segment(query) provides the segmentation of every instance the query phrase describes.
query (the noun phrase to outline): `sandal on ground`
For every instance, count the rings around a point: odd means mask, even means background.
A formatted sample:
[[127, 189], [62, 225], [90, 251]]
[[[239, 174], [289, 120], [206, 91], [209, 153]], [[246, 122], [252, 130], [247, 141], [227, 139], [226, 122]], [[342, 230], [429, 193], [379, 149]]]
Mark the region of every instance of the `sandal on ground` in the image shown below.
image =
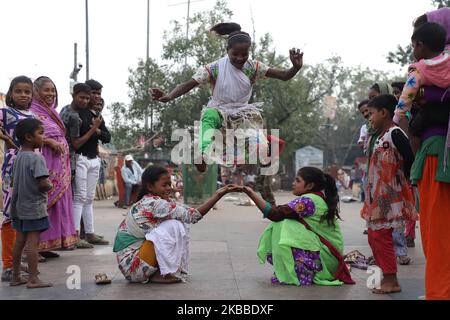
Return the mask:
[[111, 284], [112, 280], [110, 279], [109, 279], [107, 275], [103, 273], [98, 273], [100, 274], [95, 275], [95, 282], [98, 286], [99, 285]]
[[87, 239], [87, 241], [89, 244], [98, 245], [109, 245], [109, 241], [104, 240], [99, 238], [94, 237], [93, 239]]
[[376, 265], [376, 262], [374, 257], [372, 256], [368, 258], [367, 261], [367, 262], [369, 266]]
[[60, 256], [60, 255], [54, 252], [48, 251], [44, 251], [46, 252], [40, 252], [39, 254], [43, 257], [47, 259], [59, 258]]
[[90, 249], [94, 248], [94, 246], [86, 241], [87, 240], [79, 240], [75, 245], [76, 248], [79, 249]]
[[411, 262], [412, 261], [410, 257], [406, 256], [401, 256], [396, 259], [398, 259], [398, 263], [401, 265], [409, 265]]
[[[12, 268], [8, 268], [4, 270], [1, 275], [1, 281], [4, 282], [11, 282], [13, 278], [13, 272]], [[28, 279], [29, 273], [27, 272], [29, 271], [24, 271], [22, 267], [21, 268], [20, 277], [24, 279]], [[28, 268], [26, 269], [28, 270]]]

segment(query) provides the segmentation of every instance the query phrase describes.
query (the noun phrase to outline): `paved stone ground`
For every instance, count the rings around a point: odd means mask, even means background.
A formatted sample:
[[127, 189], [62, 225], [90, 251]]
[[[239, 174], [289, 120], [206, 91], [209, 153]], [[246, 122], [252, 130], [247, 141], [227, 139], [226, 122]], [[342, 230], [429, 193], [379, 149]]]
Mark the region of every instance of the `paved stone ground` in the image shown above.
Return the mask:
[[[115, 256], [112, 252], [112, 246], [98, 246], [94, 249], [59, 252], [62, 257], [40, 264], [41, 277], [54, 283], [54, 287], [36, 290], [29, 290], [24, 287], [10, 288], [7, 283], [0, 283], [0, 299], [61, 299], [65, 300], [94, 299], [176, 299], [183, 300], [202, 299], [236, 300], [243, 299], [282, 300], [335, 299], [358, 300], [364, 299], [378, 300], [416, 299], [424, 293], [424, 259], [421, 247], [420, 238], [416, 240], [416, 247], [408, 251], [414, 262], [408, 266], [399, 266], [399, 277], [403, 292], [398, 294], [382, 296], [374, 295], [366, 287], [367, 274], [363, 270], [353, 269], [352, 275], [357, 284], [352, 286], [332, 287], [313, 286], [309, 287], [281, 286], [273, 286], [270, 282], [272, 271], [270, 265], [261, 265], [255, 255], [259, 237], [267, 224], [255, 207], [238, 206], [235, 202], [225, 199], [218, 204], [218, 210], [212, 211], [199, 223], [192, 227], [191, 241], [190, 280], [186, 283], [170, 285], [148, 284], [129, 284], [118, 270]], [[346, 252], [357, 249], [367, 256], [370, 254], [366, 236], [362, 234], [365, 223], [359, 218], [360, 203], [347, 204], [343, 203], [341, 207], [343, 221], [341, 225], [345, 238]], [[112, 244], [116, 229], [122, 220], [125, 210], [114, 208], [112, 200], [96, 202], [95, 207], [96, 232], [104, 235]], [[81, 290], [69, 290], [66, 285], [68, 276], [66, 268], [74, 264], [81, 268]], [[99, 286], [94, 283], [94, 275], [99, 272], [107, 273], [113, 280], [111, 285]], [[277, 203], [286, 203], [293, 197], [288, 193], [277, 193]]]

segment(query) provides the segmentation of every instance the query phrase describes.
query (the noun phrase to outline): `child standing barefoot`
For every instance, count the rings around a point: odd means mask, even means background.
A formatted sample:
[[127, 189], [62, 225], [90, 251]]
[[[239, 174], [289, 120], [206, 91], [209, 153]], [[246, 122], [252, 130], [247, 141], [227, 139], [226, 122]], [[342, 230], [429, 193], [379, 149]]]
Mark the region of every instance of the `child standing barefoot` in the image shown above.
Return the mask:
[[19, 150], [20, 144], [16, 137], [14, 137], [14, 131], [18, 122], [26, 118], [30, 118], [35, 117], [29, 109], [32, 100], [33, 86], [31, 79], [25, 76], [19, 76], [12, 79], [6, 98], [6, 106], [0, 109], [0, 139], [5, 142], [4, 160], [1, 172], [2, 180], [3, 202], [3, 214], [4, 218], [1, 227], [1, 240], [3, 267], [1, 281], [10, 282], [12, 276], [13, 254], [13, 250], [16, 234], [11, 225], [10, 212], [10, 206], [12, 190], [12, 178], [13, 164]]
[[370, 246], [373, 252], [376, 263], [382, 270], [384, 278], [381, 283], [381, 288], [372, 290], [377, 294], [383, 294], [400, 292], [401, 288], [396, 275], [397, 273], [396, 254], [394, 249], [393, 230], [403, 227], [405, 220], [418, 219], [414, 204], [414, 199], [411, 187], [407, 181], [414, 158], [408, 139], [405, 133], [393, 123], [392, 118], [398, 101], [393, 95], [381, 95], [368, 102], [370, 126], [379, 133], [372, 137], [374, 146], [372, 154], [369, 160], [368, 182], [364, 206], [360, 215], [367, 221], [369, 229], [368, 233]]
[[[49, 228], [49, 221], [47, 211], [47, 193], [52, 187], [48, 179], [49, 173], [44, 159], [41, 155], [34, 152], [34, 150], [43, 146], [44, 132], [42, 123], [36, 119], [25, 119], [18, 123], [15, 134], [22, 146], [18, 154], [14, 164], [13, 187], [13, 192], [11, 202], [11, 216], [13, 228], [17, 231], [17, 235], [13, 253], [13, 275], [10, 285], [15, 286], [27, 283], [27, 288], [40, 288], [53, 286], [52, 284], [41, 281], [38, 276], [38, 248], [40, 240], [40, 233]], [[28, 281], [20, 276], [20, 272], [21, 258], [25, 245], [27, 245], [27, 255], [30, 274]]]

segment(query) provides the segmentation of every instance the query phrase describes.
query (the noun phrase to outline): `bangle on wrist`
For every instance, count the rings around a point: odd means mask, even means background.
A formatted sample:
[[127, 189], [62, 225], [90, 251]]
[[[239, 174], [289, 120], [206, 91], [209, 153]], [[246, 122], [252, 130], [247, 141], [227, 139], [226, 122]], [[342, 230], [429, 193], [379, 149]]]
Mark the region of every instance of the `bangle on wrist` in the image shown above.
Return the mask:
[[264, 218], [267, 218], [268, 217], [270, 212], [272, 208], [271, 204], [270, 203], [266, 201], [266, 205], [264, 209], [263, 210], [262, 209]]

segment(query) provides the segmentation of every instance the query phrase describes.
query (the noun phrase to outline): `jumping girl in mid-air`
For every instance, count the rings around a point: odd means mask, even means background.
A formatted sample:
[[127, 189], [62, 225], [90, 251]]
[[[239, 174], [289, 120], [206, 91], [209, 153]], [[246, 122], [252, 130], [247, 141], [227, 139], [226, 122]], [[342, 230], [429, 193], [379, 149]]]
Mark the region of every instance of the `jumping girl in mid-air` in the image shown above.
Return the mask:
[[240, 25], [233, 23], [222, 23], [213, 27], [211, 31], [223, 36], [227, 35], [228, 43], [226, 56], [199, 69], [190, 80], [179, 85], [168, 94], [156, 88], [150, 89], [153, 99], [165, 103], [173, 100], [185, 94], [194, 88], [201, 84], [209, 83], [212, 88], [212, 98], [202, 112], [200, 134], [200, 140], [202, 155], [202, 163], [196, 166], [200, 172], [206, 171], [205, 155], [212, 142], [213, 130], [227, 127], [227, 123], [234, 122], [238, 119], [248, 118], [261, 130], [263, 122], [260, 114], [262, 103], [249, 104], [252, 92], [252, 87], [255, 82], [266, 77], [287, 81], [293, 78], [303, 66], [303, 53], [298, 49], [290, 49], [290, 59], [293, 66], [287, 70], [274, 69], [256, 60], [249, 59], [252, 40], [248, 33], [241, 31]]

